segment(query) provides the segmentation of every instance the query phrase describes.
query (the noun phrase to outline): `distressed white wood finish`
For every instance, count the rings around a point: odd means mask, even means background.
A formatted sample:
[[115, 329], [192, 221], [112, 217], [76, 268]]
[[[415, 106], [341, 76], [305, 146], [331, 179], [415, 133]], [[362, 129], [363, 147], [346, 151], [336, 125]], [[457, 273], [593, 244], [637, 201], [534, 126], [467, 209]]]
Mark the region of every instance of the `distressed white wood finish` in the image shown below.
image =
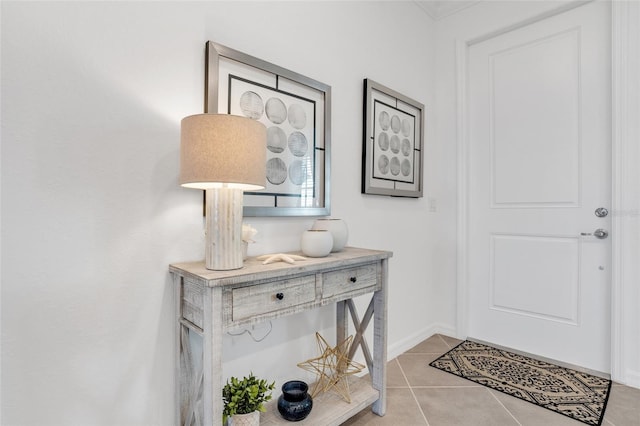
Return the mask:
[[[355, 348], [362, 347], [372, 381], [354, 378], [351, 388], [353, 402], [349, 404], [328, 394], [314, 401], [314, 411], [304, 424], [338, 425], [367, 406], [373, 404], [373, 412], [381, 416], [386, 412], [386, 384], [387, 342], [386, 331], [388, 259], [392, 256], [391, 252], [347, 247], [342, 251], [323, 258], [310, 259], [293, 264], [279, 263], [264, 265], [255, 258], [247, 259], [244, 269], [224, 271], [209, 271], [203, 262], [172, 264], [169, 269], [174, 279], [177, 317], [176, 326], [177, 365], [176, 372], [176, 425], [220, 425], [222, 417], [222, 333], [246, 325], [301, 312], [337, 302], [336, 334], [339, 342], [348, 336], [347, 310], [349, 310], [356, 329]], [[202, 370], [189, 347], [189, 335], [192, 331], [203, 336]], [[372, 301], [361, 323], [351, 298], [373, 292]], [[363, 334], [373, 316], [374, 326], [373, 356]], [[280, 418], [273, 403], [262, 424], [280, 424]]]
[[280, 311], [285, 308], [295, 307], [305, 303], [313, 302], [316, 296], [315, 291], [315, 275], [308, 275], [301, 277], [273, 282], [262, 285], [252, 285], [234, 289], [231, 291], [232, 297], [232, 320], [241, 320], [262, 315], [267, 313]]
[[356, 332], [348, 356], [348, 358], [352, 359], [358, 347], [361, 347], [364, 356], [368, 367], [370, 371], [373, 370], [373, 359], [370, 350], [366, 341], [364, 335], [374, 311], [374, 306], [375, 300], [372, 299], [365, 313], [363, 320], [360, 320], [354, 303], [352, 299], [348, 299], [346, 303], [352, 318], [352, 322], [356, 327]]
[[377, 265], [368, 265], [361, 267], [348, 269], [325, 273], [323, 279], [322, 294], [324, 298], [330, 297], [344, 293], [345, 283], [348, 283], [349, 289], [354, 290], [369, 287], [376, 284], [378, 279], [377, 274]]

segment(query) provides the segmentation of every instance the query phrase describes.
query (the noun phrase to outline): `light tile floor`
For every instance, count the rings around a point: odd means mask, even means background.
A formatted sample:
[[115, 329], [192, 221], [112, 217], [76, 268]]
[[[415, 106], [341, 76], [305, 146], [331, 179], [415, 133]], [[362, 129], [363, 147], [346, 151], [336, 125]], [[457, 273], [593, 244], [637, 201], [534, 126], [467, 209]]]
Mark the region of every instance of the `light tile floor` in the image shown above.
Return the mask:
[[[584, 426], [584, 424], [548, 410], [444, 372], [429, 366], [430, 362], [457, 345], [461, 341], [442, 335], [434, 335], [390, 362], [388, 366], [388, 397], [387, 412], [384, 417], [378, 417], [367, 408], [341, 426], [379, 425], [392, 426], [504, 426]], [[640, 389], [633, 388], [614, 383], [606, 410], [602, 426], [640, 426]]]

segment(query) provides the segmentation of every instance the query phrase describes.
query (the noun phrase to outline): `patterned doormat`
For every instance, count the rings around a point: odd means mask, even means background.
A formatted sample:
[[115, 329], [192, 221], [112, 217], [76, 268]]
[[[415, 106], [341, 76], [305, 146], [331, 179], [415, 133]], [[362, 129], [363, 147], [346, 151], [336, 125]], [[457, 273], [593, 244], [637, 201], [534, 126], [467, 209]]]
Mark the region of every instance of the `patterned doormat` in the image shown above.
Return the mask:
[[553, 411], [590, 425], [601, 426], [612, 381], [589, 374], [562, 367], [503, 350], [467, 340], [432, 362], [431, 366]]

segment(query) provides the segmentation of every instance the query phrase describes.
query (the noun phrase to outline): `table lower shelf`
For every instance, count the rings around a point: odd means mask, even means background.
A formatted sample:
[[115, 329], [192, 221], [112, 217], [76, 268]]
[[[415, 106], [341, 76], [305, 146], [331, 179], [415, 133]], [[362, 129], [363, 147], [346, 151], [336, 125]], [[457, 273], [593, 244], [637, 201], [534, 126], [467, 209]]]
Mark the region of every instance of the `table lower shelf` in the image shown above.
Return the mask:
[[348, 378], [350, 391], [351, 403], [346, 402], [341, 396], [332, 391], [321, 393], [313, 399], [313, 409], [307, 418], [298, 422], [291, 422], [286, 420], [281, 417], [277, 409], [277, 399], [280, 394], [274, 394], [274, 399], [266, 405], [267, 412], [261, 413], [260, 426], [273, 425], [292, 425], [337, 426], [378, 400], [379, 396], [379, 392], [371, 386], [369, 377], [361, 378], [352, 376]]

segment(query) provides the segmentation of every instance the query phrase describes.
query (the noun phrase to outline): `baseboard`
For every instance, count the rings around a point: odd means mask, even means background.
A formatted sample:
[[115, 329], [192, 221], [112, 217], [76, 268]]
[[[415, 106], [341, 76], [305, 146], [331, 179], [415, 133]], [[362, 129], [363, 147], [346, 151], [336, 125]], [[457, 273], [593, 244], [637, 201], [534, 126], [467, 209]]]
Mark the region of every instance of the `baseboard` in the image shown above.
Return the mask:
[[444, 324], [439, 324], [435, 323], [403, 339], [388, 346], [387, 355], [388, 360], [392, 360], [403, 353], [435, 334], [441, 334], [449, 336], [455, 336], [456, 332], [455, 327]]

